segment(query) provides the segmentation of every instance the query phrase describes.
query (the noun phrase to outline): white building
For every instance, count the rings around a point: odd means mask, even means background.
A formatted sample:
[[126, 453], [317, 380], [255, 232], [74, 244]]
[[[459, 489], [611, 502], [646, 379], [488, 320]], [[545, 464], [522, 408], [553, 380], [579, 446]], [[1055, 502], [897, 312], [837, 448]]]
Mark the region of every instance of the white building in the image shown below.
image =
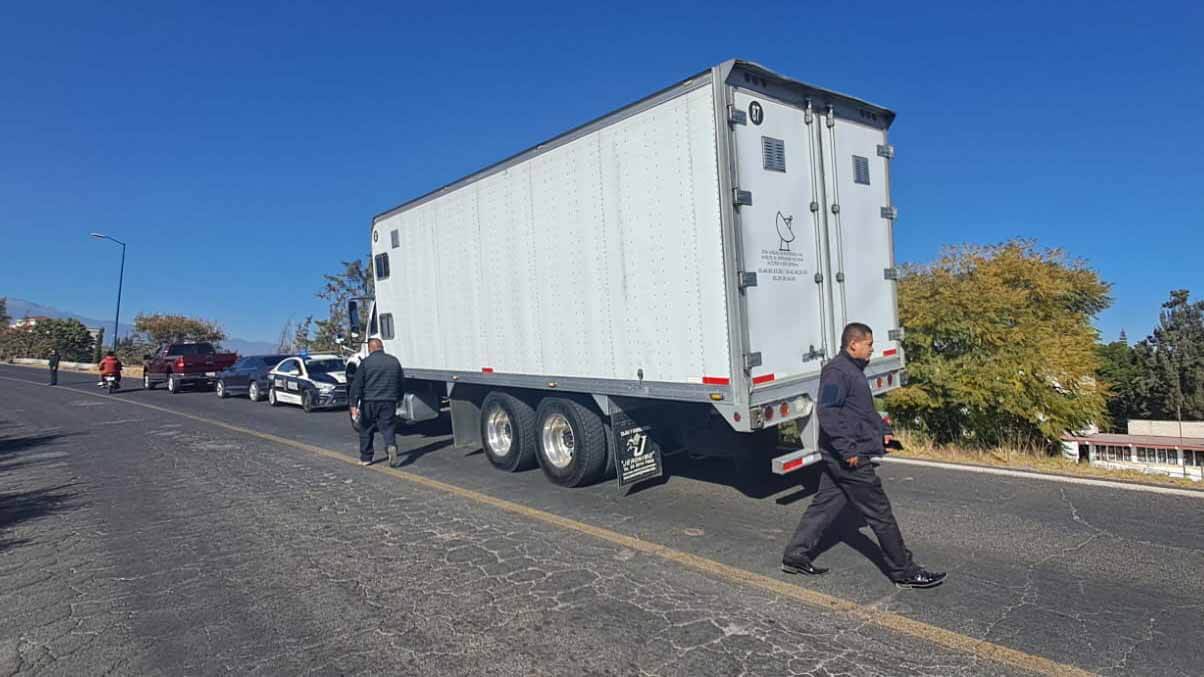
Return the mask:
[[1127, 470], [1185, 478], [1199, 481], [1204, 479], [1204, 422], [1190, 422], [1131, 420], [1128, 425], [1128, 434], [1097, 434], [1065, 437], [1065, 441], [1072, 445], [1077, 445], [1080, 459], [1086, 459], [1094, 466], [1118, 470]]

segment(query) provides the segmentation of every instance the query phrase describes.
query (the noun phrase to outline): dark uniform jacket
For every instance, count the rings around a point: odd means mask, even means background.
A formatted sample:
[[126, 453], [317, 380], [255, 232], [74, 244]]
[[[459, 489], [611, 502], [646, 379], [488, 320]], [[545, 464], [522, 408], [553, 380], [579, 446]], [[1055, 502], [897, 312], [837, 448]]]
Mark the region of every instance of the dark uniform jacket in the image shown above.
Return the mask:
[[868, 457], [885, 455], [883, 435], [892, 433], [874, 407], [873, 396], [864, 374], [867, 361], [855, 359], [843, 350], [840, 355], [825, 365], [821, 373], [818, 412], [820, 449], [846, 461], [854, 456]]
[[60, 359], [61, 359], [60, 354], [56, 352], [52, 352], [49, 356], [48, 361], [50, 369], [56, 369], [59, 367]]
[[349, 393], [349, 400], [352, 405], [365, 401], [397, 401], [401, 399], [404, 390], [403, 385], [404, 374], [401, 364], [396, 358], [380, 350], [368, 355], [360, 364], [353, 377]]

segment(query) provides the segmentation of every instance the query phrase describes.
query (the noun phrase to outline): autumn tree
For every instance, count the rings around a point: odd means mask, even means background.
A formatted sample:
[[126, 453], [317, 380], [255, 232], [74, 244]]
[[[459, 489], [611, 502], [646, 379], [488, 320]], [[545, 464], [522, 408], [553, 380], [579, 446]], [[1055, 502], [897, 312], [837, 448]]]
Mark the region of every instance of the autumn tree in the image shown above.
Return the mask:
[[135, 331], [145, 336], [149, 343], [155, 345], [167, 343], [193, 341], [218, 344], [226, 338], [225, 332], [217, 323], [207, 320], [191, 318], [181, 315], [153, 314], [139, 314], [135, 319]]
[[1004, 443], [1036, 444], [1054, 442], [1065, 432], [1081, 429], [1105, 416], [1105, 391], [1095, 379], [1099, 364], [1092, 318], [1110, 304], [1109, 286], [1082, 262], [1068, 260], [1062, 251], [1039, 249], [1032, 241], [1012, 241], [998, 245], [950, 247], [933, 264], [905, 267], [898, 288], [899, 310], [906, 333], [903, 343], [908, 361], [909, 385], [888, 394], [887, 405], [896, 420], [926, 432], [938, 442], [990, 447]]

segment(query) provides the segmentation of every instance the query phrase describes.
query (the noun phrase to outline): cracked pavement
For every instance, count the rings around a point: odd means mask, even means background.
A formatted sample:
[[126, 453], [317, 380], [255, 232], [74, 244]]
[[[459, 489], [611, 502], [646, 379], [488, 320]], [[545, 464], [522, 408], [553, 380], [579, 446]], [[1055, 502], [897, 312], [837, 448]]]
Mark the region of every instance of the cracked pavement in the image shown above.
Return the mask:
[[[355, 443], [341, 411], [315, 414], [201, 394], [129, 391], [105, 399], [77, 392], [93, 388], [85, 377], [65, 373], [63, 388], [0, 381], [0, 641], [0, 674], [268, 674], [699, 675], [884, 675], [1023, 674], [1019, 670], [751, 586], [681, 567], [670, 561], [383, 474], [122, 401], [141, 401], [315, 444], [353, 456]], [[1100, 674], [1198, 674], [1199, 629], [1204, 618], [1204, 515], [1195, 499], [897, 466], [881, 470], [909, 545], [926, 564], [952, 571], [950, 584], [929, 593], [896, 590], [878, 571], [872, 541], [855, 525], [818, 560], [835, 571], [822, 579], [794, 579], [775, 572], [781, 546], [810, 497], [806, 478], [751, 488], [731, 486], [724, 462], [671, 458], [669, 480], [621, 497], [610, 484], [576, 491], [551, 487], [538, 471], [508, 475], [493, 471], [481, 455], [453, 448], [437, 425], [405, 436], [411, 472], [631, 536]], [[0, 376], [37, 380], [41, 372], [0, 366]]]

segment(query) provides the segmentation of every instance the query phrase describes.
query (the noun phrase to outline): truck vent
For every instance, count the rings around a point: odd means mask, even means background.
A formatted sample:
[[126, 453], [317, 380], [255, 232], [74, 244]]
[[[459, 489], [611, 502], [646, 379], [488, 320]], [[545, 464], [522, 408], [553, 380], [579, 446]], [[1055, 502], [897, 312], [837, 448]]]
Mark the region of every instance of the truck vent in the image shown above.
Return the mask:
[[868, 158], [855, 155], [853, 157], [853, 165], [854, 179], [857, 184], [870, 185], [869, 163]]
[[399, 230], [392, 230], [390, 234], [391, 238], [391, 248], [399, 248]]
[[764, 168], [768, 170], [782, 172], [786, 171], [784, 143], [783, 140], [770, 137], [762, 137], [763, 157]]

